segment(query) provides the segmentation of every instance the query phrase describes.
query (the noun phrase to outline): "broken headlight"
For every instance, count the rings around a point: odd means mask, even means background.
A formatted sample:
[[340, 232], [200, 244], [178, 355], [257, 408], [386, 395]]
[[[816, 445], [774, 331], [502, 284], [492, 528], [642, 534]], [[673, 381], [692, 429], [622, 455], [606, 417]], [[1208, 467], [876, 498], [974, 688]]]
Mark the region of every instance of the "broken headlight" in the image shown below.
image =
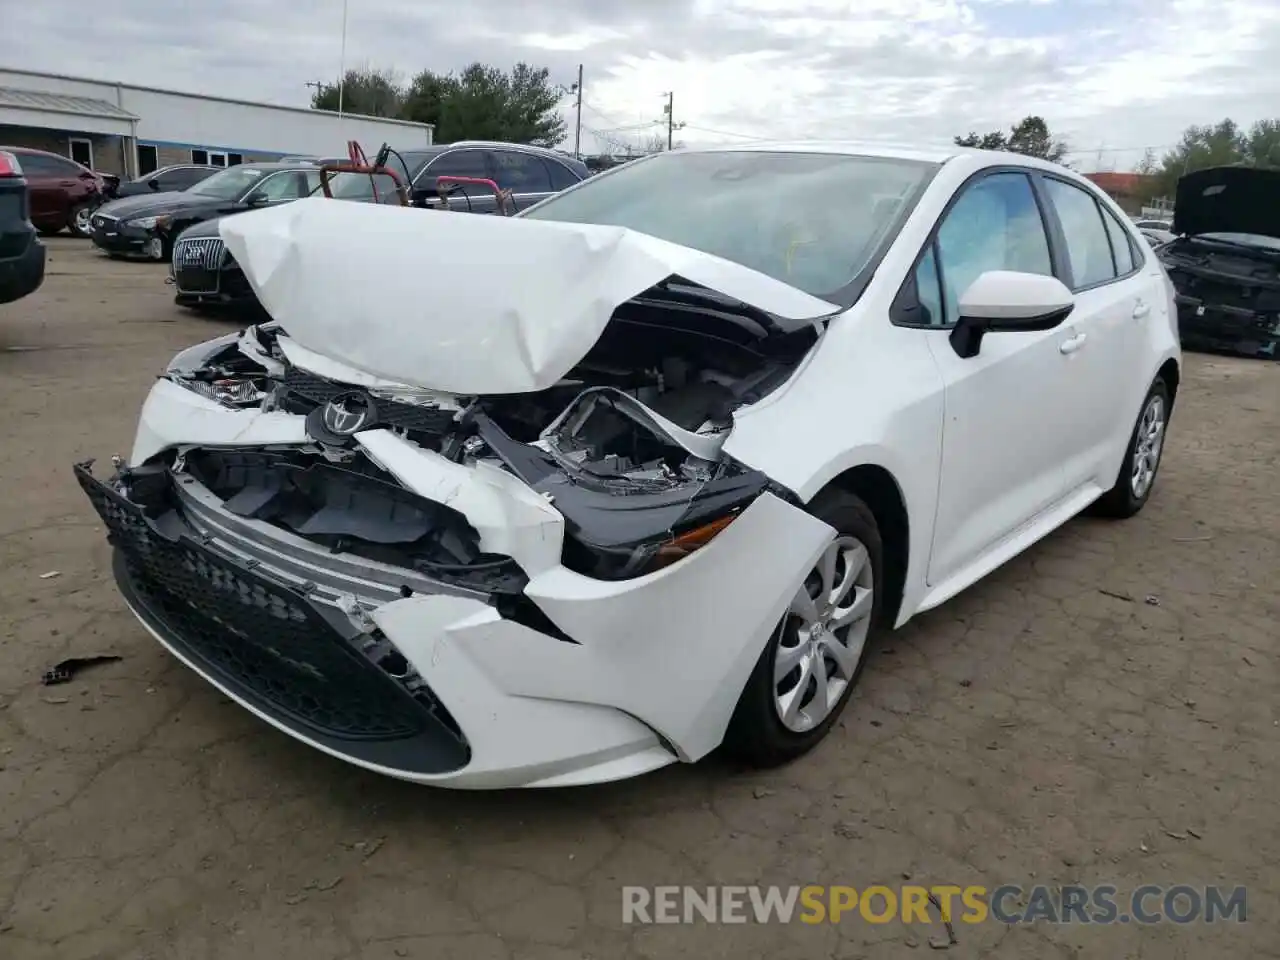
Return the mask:
[[263, 401], [270, 387], [270, 376], [278, 365], [262, 342], [255, 327], [225, 335], [188, 348], [175, 356], [166, 369], [165, 376], [175, 383], [219, 404], [234, 408], [258, 405]]

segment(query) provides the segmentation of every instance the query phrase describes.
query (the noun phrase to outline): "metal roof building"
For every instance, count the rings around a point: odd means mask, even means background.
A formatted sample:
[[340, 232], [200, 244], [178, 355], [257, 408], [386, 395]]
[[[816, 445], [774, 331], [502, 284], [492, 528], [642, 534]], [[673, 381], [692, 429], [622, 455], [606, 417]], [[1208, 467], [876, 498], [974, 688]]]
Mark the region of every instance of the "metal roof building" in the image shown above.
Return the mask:
[[0, 67], [0, 145], [31, 147], [65, 155], [97, 170], [132, 177], [169, 164], [197, 162], [224, 165], [302, 155], [326, 156], [345, 155], [347, 141], [356, 139], [371, 153], [385, 141], [402, 150], [432, 145], [432, 126], [393, 119], [338, 114], [301, 107], [276, 105], [99, 80]]

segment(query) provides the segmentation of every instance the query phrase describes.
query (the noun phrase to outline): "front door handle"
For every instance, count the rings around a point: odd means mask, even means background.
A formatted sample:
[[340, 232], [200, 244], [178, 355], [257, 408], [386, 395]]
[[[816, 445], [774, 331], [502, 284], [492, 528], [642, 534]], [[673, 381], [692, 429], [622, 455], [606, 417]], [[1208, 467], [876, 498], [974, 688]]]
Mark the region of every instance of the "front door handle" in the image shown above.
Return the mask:
[[1132, 315], [1133, 319], [1142, 319], [1149, 315], [1151, 309], [1149, 305], [1143, 302], [1139, 301], [1133, 310]]
[[1081, 332], [1062, 342], [1059, 347], [1060, 353], [1066, 355], [1071, 354], [1079, 350], [1085, 343], [1087, 339], [1087, 335]]

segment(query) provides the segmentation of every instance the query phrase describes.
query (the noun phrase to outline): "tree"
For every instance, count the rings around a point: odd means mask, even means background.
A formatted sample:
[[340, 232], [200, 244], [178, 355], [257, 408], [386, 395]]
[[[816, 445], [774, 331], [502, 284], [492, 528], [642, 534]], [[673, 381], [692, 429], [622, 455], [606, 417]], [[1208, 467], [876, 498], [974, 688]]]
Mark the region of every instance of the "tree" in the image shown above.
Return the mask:
[[[345, 71], [341, 92], [341, 108], [343, 113], [356, 114], [379, 117], [396, 117], [400, 116], [404, 93], [395, 71], [364, 66]], [[338, 83], [323, 83], [312, 96], [312, 108], [337, 113], [340, 105], [340, 91]]]
[[562, 95], [549, 83], [549, 70], [519, 63], [509, 72], [476, 62], [468, 66], [458, 75], [443, 75], [425, 70], [414, 77], [408, 88], [402, 115], [404, 119], [435, 124], [435, 141], [443, 144], [464, 139], [485, 139], [552, 147], [564, 140], [567, 124], [557, 109]]
[[641, 154], [651, 154], [665, 151], [667, 148], [667, 139], [665, 135], [661, 133], [655, 132], [645, 137], [639, 147]]
[[980, 134], [972, 131], [966, 135], [954, 137], [955, 145], [990, 150], [1003, 150], [1041, 158], [1054, 162], [1061, 163], [1068, 152], [1068, 146], [1064, 140], [1052, 137], [1046, 122], [1042, 117], [1032, 115], [1026, 117], [1011, 127], [1008, 135], [998, 130]]
[[1254, 166], [1273, 167], [1280, 167], [1280, 118], [1259, 120], [1250, 129], [1245, 137], [1244, 152], [1246, 162]]
[[1175, 194], [1177, 182], [1184, 174], [1196, 170], [1246, 162], [1248, 139], [1233, 120], [1227, 118], [1211, 126], [1192, 125], [1185, 130], [1179, 143], [1165, 154], [1156, 175], [1156, 196], [1171, 196]]
[[1155, 156], [1154, 148], [1148, 147], [1145, 151], [1141, 160], [1135, 168], [1134, 172], [1143, 176], [1153, 176], [1159, 169]]

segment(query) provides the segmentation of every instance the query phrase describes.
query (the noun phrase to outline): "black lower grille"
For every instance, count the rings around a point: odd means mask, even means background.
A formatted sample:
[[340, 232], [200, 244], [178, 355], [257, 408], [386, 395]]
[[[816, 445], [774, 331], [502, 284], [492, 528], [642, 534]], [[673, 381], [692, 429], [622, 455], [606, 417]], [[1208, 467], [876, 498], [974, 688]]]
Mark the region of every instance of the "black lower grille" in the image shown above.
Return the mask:
[[268, 713], [322, 741], [348, 742], [339, 748], [356, 756], [363, 750], [351, 741], [380, 742], [384, 753], [389, 741], [419, 741], [430, 740], [427, 760], [415, 763], [421, 769], [449, 770], [466, 764], [469, 754], [466, 744], [448, 726], [453, 722], [425, 688], [413, 695], [339, 634], [300, 592], [214, 551], [193, 536], [178, 515], [170, 510], [153, 518], [78, 465], [76, 477], [104, 521], [117, 551], [117, 574], [127, 595], [160, 633], [194, 661], [198, 668]]
[[218, 293], [220, 276], [219, 271], [207, 269], [200, 267], [181, 267], [174, 270], [175, 286], [180, 293]]

